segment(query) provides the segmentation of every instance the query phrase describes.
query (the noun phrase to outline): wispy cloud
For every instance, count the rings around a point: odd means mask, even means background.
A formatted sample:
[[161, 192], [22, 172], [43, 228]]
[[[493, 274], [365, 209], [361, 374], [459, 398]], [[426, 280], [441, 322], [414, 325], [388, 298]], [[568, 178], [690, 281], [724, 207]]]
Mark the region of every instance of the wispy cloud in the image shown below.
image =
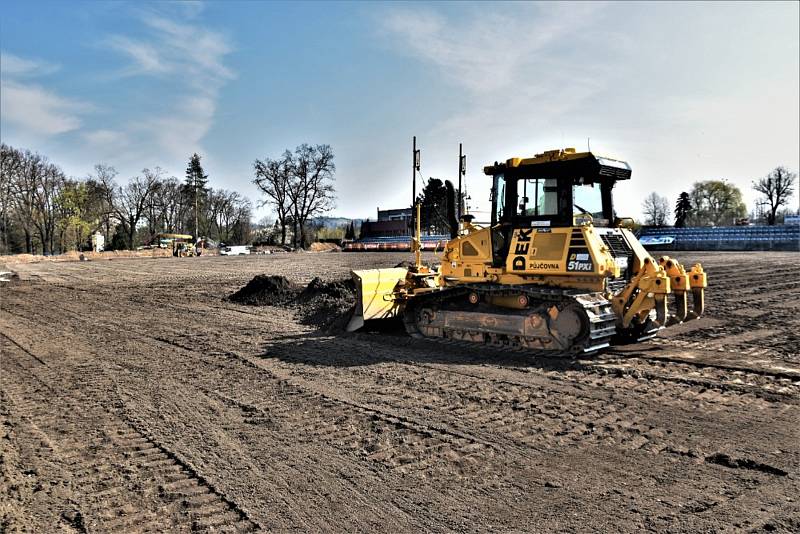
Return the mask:
[[[602, 15], [603, 5], [594, 3], [562, 4], [506, 4], [466, 5], [456, 11], [440, 6], [426, 8], [416, 5], [411, 9], [392, 5], [380, 11], [378, 27], [381, 37], [399, 54], [408, 56], [433, 69], [434, 86], [447, 92], [450, 112], [444, 111], [431, 118], [426, 128], [425, 145], [429, 173], [447, 176], [451, 167], [450, 160], [440, 154], [451, 154], [455, 142], [465, 142], [471, 161], [480, 164], [519, 154], [529, 154], [544, 148], [556, 148], [564, 123], [574, 119], [591, 98], [606, 89], [613, 76], [604, 62], [591, 54], [591, 47], [601, 41], [618, 46], [625, 45], [596, 22]], [[472, 202], [485, 209], [487, 204], [483, 191]]]
[[439, 128], [447, 130], [475, 127], [487, 127], [503, 121], [522, 106], [529, 112], [534, 105], [539, 119], [552, 118], [566, 112], [599, 89], [598, 65], [588, 65], [586, 60], [565, 61], [573, 47], [586, 43], [586, 28], [601, 5], [592, 4], [570, 5], [567, 12], [565, 6], [549, 4], [533, 6], [514, 4], [512, 10], [499, 8], [488, 14], [484, 8], [463, 11], [457, 17], [444, 15], [432, 9], [393, 8], [381, 14], [382, 28], [400, 52], [437, 67], [442, 76], [469, 105], [469, 113], [444, 119]]
[[0, 52], [0, 109], [2, 113], [3, 121], [27, 136], [51, 136], [77, 130], [81, 125], [81, 115], [93, 108], [89, 104], [75, 99], [70, 99], [31, 81], [31, 79], [49, 74], [58, 70], [58, 66], [41, 60], [24, 58], [5, 52]]
[[174, 68], [167, 63], [156, 48], [150, 44], [138, 41], [122, 36], [117, 35], [108, 39], [108, 44], [114, 49], [126, 55], [132, 60], [132, 64], [125, 70], [125, 74], [134, 75], [138, 74], [161, 73], [169, 72]]
[[123, 148], [129, 141], [128, 135], [123, 132], [106, 129], [98, 129], [83, 133], [83, 138], [88, 144], [94, 148]]
[[[130, 61], [122, 70], [122, 76], [155, 76], [175, 86], [168, 114], [157, 108], [140, 110], [136, 121], [122, 126], [119, 133], [173, 160], [177, 160], [201, 149], [199, 145], [212, 126], [220, 90], [226, 82], [235, 77], [233, 71], [225, 65], [225, 57], [233, 51], [229, 40], [221, 33], [194, 22], [178, 22], [159, 13], [147, 11], [140, 13], [140, 20], [147, 30], [144, 35], [112, 35], [105, 41]], [[190, 10], [196, 16], [203, 7], [194, 6]], [[109, 143], [117, 142], [109, 138]]]
[[198, 73], [202, 73], [218, 81], [232, 78], [234, 73], [223, 64], [223, 57], [233, 51], [227, 40], [222, 34], [197, 25], [177, 23], [162, 17], [153, 15], [144, 17], [143, 22], [156, 32], [159, 40], [162, 53], [172, 60], [178, 69], [187, 69]]
[[39, 76], [50, 74], [58, 70], [59, 66], [39, 59], [23, 58], [7, 52], [0, 52], [0, 74], [4, 77], [16, 77]]

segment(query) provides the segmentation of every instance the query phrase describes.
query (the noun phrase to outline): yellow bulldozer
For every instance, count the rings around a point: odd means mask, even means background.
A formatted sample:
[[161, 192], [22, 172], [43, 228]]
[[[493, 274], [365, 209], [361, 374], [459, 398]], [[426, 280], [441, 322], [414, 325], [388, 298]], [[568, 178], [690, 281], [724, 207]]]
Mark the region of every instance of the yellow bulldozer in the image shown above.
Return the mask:
[[[653, 337], [661, 328], [699, 317], [703, 312], [707, 276], [699, 263], [687, 271], [679, 262], [666, 256], [656, 260], [645, 250], [623, 219], [616, 217], [612, 194], [616, 182], [631, 178], [631, 168], [626, 162], [568, 148], [543, 152], [531, 158], [515, 158], [483, 168], [491, 178], [492, 223], [480, 226], [469, 213], [456, 220], [454, 187], [447, 181], [451, 238], [440, 255], [440, 265], [429, 267], [421, 262], [419, 204], [416, 210], [416, 234], [411, 241], [416, 260], [412, 267], [352, 271], [357, 290], [356, 308], [347, 329], [354, 332], [368, 320], [400, 317], [411, 336], [574, 355], [594, 353], [614, 344], [639, 341]], [[687, 300], [692, 293], [692, 310]]]
[[171, 248], [173, 257], [194, 257], [200, 255], [201, 249], [197, 247], [193, 240], [193, 236], [185, 234], [165, 233], [161, 233], [156, 236], [157, 243], [160, 248]]

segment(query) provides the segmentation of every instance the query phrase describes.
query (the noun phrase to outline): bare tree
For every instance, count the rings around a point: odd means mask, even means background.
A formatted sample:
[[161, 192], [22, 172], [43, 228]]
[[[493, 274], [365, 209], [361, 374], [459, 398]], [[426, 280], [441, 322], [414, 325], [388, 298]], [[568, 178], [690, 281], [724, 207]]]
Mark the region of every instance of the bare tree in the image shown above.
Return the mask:
[[32, 219], [41, 239], [44, 254], [53, 254], [55, 250], [55, 240], [59, 213], [57, 203], [65, 183], [66, 177], [59, 167], [42, 157], [41, 164], [33, 167], [36, 173], [35, 177], [34, 204], [36, 211], [36, 216]]
[[646, 224], [654, 226], [666, 226], [670, 211], [668, 199], [652, 191], [644, 200], [642, 205], [642, 209], [646, 219]]
[[61, 169], [39, 154], [9, 149], [4, 158], [8, 160], [9, 178], [7, 189], [12, 200], [15, 216], [25, 232], [26, 252], [34, 253], [33, 238], [37, 234], [44, 254], [54, 253], [57, 221], [58, 216], [57, 203], [65, 178]]
[[797, 175], [791, 172], [781, 165], [774, 169], [766, 176], [754, 182], [753, 187], [754, 190], [763, 194], [769, 205], [769, 210], [767, 213], [767, 219], [768, 225], [774, 225], [776, 222], [776, 215], [780, 206], [787, 204], [789, 199], [794, 191], [794, 183]]
[[152, 242], [154, 238], [160, 231], [162, 227], [162, 222], [161, 218], [162, 212], [160, 202], [161, 190], [164, 185], [163, 181], [159, 178], [154, 185], [151, 193], [146, 203], [144, 219], [147, 223], [148, 242]]
[[3, 143], [0, 146], [0, 216], [3, 229], [3, 246], [2, 250], [5, 254], [10, 251], [10, 242], [9, 238], [11, 221], [14, 217], [15, 201], [12, 195], [12, 188], [19, 175], [21, 164], [21, 151]]
[[122, 225], [125, 232], [129, 249], [133, 249], [136, 229], [144, 216], [151, 196], [157, 188], [163, 172], [158, 166], [151, 170], [146, 168], [142, 172], [142, 177], [134, 177], [124, 186], [118, 188], [115, 196], [114, 211], [116, 216]]
[[281, 229], [281, 245], [286, 243], [286, 229], [292, 215], [292, 200], [289, 193], [292, 180], [292, 170], [294, 166], [294, 159], [292, 153], [286, 150], [280, 159], [265, 158], [263, 161], [258, 159], [254, 161], [255, 177], [253, 182], [267, 197], [260, 205], [269, 205], [275, 210], [277, 221]]
[[4, 169], [10, 173], [8, 188], [11, 199], [11, 203], [13, 210], [13, 217], [19, 224], [24, 235], [26, 253], [36, 253], [33, 240], [35, 232], [34, 218], [36, 214], [35, 202], [36, 176], [41, 163], [41, 157], [28, 151], [17, 150], [9, 147], [10, 152], [5, 159], [11, 162], [4, 164]]
[[185, 219], [188, 212], [188, 199], [184, 192], [184, 185], [173, 176], [161, 181], [160, 186], [155, 193], [156, 203], [159, 209], [159, 215], [161, 223], [161, 229], [170, 233], [183, 231], [182, 223]]
[[295, 227], [295, 246], [306, 247], [306, 224], [309, 218], [324, 213], [334, 207], [334, 189], [331, 183], [335, 169], [333, 151], [329, 145], [319, 145], [313, 146], [304, 143], [295, 149], [292, 177], [288, 194], [291, 200], [293, 220]]
[[88, 178], [91, 185], [96, 191], [96, 193], [99, 197], [99, 209], [101, 221], [101, 225], [104, 230], [104, 235], [106, 243], [110, 243], [111, 237], [110, 233], [115, 211], [114, 206], [114, 196], [118, 188], [115, 179], [118, 174], [114, 167], [103, 164], [96, 164], [94, 167], [95, 174], [90, 174]]
[[227, 241], [231, 240], [237, 227], [241, 227], [246, 221], [249, 227], [251, 208], [250, 201], [242, 197], [237, 192], [221, 191], [221, 205], [217, 215], [217, 225], [220, 239]]

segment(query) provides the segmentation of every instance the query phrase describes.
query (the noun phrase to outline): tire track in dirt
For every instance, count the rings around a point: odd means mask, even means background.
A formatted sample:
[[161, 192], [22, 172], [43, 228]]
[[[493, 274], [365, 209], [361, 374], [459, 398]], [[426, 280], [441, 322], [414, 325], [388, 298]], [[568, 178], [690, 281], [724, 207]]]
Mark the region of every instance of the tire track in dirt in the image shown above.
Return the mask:
[[73, 369], [72, 378], [79, 387], [70, 389], [71, 395], [65, 395], [56, 377], [50, 376], [46, 366], [27, 349], [20, 360], [19, 344], [3, 333], [4, 373], [3, 388], [17, 414], [36, 427], [51, 445], [55, 457], [69, 474], [75, 498], [80, 506], [78, 523], [86, 530], [100, 529], [107, 532], [156, 529], [193, 530], [214, 528], [243, 532], [254, 531], [259, 527], [236, 504], [217, 492], [200, 474], [170, 451], [109, 411], [99, 399], [108, 398], [108, 389], [113, 388], [104, 378], [102, 369], [92, 364]]
[[[546, 443], [551, 437], [562, 443], [569, 439], [601, 442], [607, 438], [618, 440], [634, 449], [649, 446], [658, 450], [658, 445], [651, 444], [649, 439], [644, 436], [653, 429], [640, 424], [634, 424], [630, 421], [631, 413], [616, 415], [614, 406], [606, 401], [590, 411], [587, 406], [580, 406], [588, 412], [579, 416], [572, 414], [564, 414], [558, 403], [552, 404], [543, 413], [531, 414], [526, 411], [520, 411], [519, 406], [530, 399], [511, 402], [515, 409], [502, 408], [492, 405], [495, 411], [485, 411], [485, 405], [466, 409], [460, 406], [446, 406], [444, 413], [455, 413], [461, 426], [470, 418], [465, 416], [473, 411], [481, 416], [474, 421], [470, 421], [471, 426], [479, 428], [493, 428], [499, 425], [499, 429], [491, 438], [514, 436], [518, 438], [517, 442], [530, 446], [530, 436], [537, 436], [536, 443]], [[333, 353], [345, 353], [351, 355], [360, 348], [352, 346], [323, 349], [326, 355]], [[293, 354], [293, 360], [298, 361], [296, 355], [302, 353], [293, 343], [288, 346], [288, 352]], [[541, 419], [538, 424], [532, 424], [529, 419], [532, 415]], [[187, 343], [183, 348], [197, 352], [197, 347]], [[577, 416], [577, 420], [566, 423], [560, 421]], [[576, 403], [586, 403], [573, 396], [570, 401]], [[175, 343], [160, 337], [161, 342]], [[413, 355], [408, 355], [407, 362], [412, 361]], [[379, 345], [373, 344], [373, 349], [377, 349]], [[564, 391], [559, 391], [559, 395], [564, 395]], [[487, 403], [484, 398], [479, 403]], [[415, 386], [407, 384], [408, 389]], [[553, 431], [544, 431], [545, 427]], [[148, 335], [140, 331], [140, 335]], [[508, 420], [508, 424], [500, 424]]]
[[[706, 384], [673, 383], [654, 396], [652, 384], [621, 373], [617, 379], [596, 375], [589, 381], [583, 372], [560, 372], [544, 377], [537, 373], [486, 366], [413, 362], [413, 352], [404, 356], [395, 346], [391, 357], [383, 357], [379, 346], [368, 347], [360, 335], [357, 345], [330, 338], [325, 343], [308, 346], [292, 343], [268, 345], [268, 358], [276, 357], [289, 363], [293, 377], [304, 374], [295, 365], [302, 362], [310, 367], [306, 381], [311, 384], [327, 383], [336, 391], [354, 390], [371, 401], [403, 397], [405, 409], [418, 416], [428, 413], [455, 428], [462, 428], [490, 443], [496, 443], [506, 450], [508, 445], [537, 450], [566, 445], [582, 446], [612, 444], [623, 449], [672, 453], [697, 459], [708, 450], [709, 443], [698, 448], [678, 435], [668, 436], [665, 425], [652, 415], [663, 411], [673, 417], [669, 405], [682, 406], [690, 399], [704, 407], [706, 413], [726, 411], [746, 405], [758, 404], [776, 414], [785, 413], [787, 407], [755, 398], [743, 397], [739, 391], [709, 391]], [[346, 372], [339, 377], [336, 368], [325, 368], [324, 376], [316, 370], [333, 353], [347, 354], [377, 363], [395, 362], [402, 367], [413, 364], [418, 371], [402, 368], [394, 373], [381, 368], [361, 367], [368, 370], [361, 373]], [[692, 454], [685, 454], [693, 446], [697, 450]]]
[[[296, 448], [307, 444], [328, 445], [347, 455], [355, 454], [358, 461], [365, 460], [402, 473], [422, 470], [429, 465], [464, 473], [478, 462], [478, 454], [486, 447], [467, 438], [421, 426], [406, 418], [310, 393], [280, 379], [247, 363], [246, 369], [233, 367], [225, 380], [204, 380], [197, 376], [194, 381], [204, 385], [205, 390], [221, 389], [237, 397], [248, 391], [275, 413], [282, 413], [279, 440], [287, 442], [287, 447]], [[165, 347], [184, 352], [193, 359], [211, 366], [223, 363], [231, 364], [229, 353], [210, 350], [187, 340], [184, 346], [179, 340], [153, 336], [129, 324], [127, 331], [136, 340], [137, 362], [133, 367], [123, 359], [117, 359], [115, 364], [138, 372], [145, 369], [151, 354], [156, 355], [153, 362], [158, 361], [159, 372], [169, 376], [181, 376], [187, 371], [184, 363], [173, 364], [162, 356]], [[248, 416], [252, 408], [247, 405], [242, 412], [246, 421], [243, 432], [259, 429]], [[82, 316], [61, 309], [58, 316], [69, 318], [72, 325]], [[309, 518], [307, 525], [311, 529], [319, 519]], [[87, 342], [96, 336], [98, 344], [103, 339], [101, 334], [90, 335]], [[372, 432], [383, 435], [383, 439], [371, 439]], [[304, 406], [304, 413], [298, 417], [297, 406]], [[247, 362], [237, 358], [234, 362], [240, 367]], [[114, 351], [126, 353], [123, 344]], [[253, 368], [259, 371], [257, 376], [252, 376]], [[132, 416], [135, 421], [141, 418], [141, 414]], [[429, 525], [437, 521], [433, 518], [429, 518]], [[279, 436], [271, 435], [271, 442]], [[128, 388], [127, 395], [134, 393]]]
[[[489, 428], [493, 431], [486, 439], [504, 442], [513, 436], [513, 442], [527, 446], [554, 442], [562, 445], [570, 440], [601, 443], [607, 440], [621, 443], [624, 447], [633, 449], [646, 448], [653, 451], [681, 449], [680, 445], [658, 444], [658, 431], [639, 420], [633, 420], [630, 412], [618, 414], [614, 404], [604, 400], [591, 399], [587, 400], [571, 395], [568, 403], [578, 405], [580, 409], [572, 413], [564, 413], [560, 402], [553, 403], [544, 410], [536, 406], [537, 414], [521, 408], [531, 399], [513, 400], [506, 407], [485, 399], [478, 399], [477, 406], [445, 405], [443, 412], [455, 416], [451, 424], [473, 433], [475, 428]], [[345, 345], [337, 347], [325, 347], [322, 354], [311, 355], [319, 364], [321, 356], [326, 358], [332, 353], [357, 354], [361, 347]], [[304, 353], [293, 342], [287, 347], [293, 361], [299, 361], [296, 355]], [[719, 396], [699, 393], [697, 399], [705, 402], [720, 402]], [[198, 346], [187, 341], [181, 348], [198, 353]], [[676, 397], [676, 403], [686, 402], [686, 391]], [[179, 346], [175, 341], [160, 338], [159, 341]], [[371, 351], [379, 351], [380, 343], [372, 343]], [[408, 353], [406, 363], [411, 362], [414, 356]], [[486, 380], [485, 376], [470, 375], [480, 380]], [[568, 394], [559, 389], [558, 394], [562, 397]], [[416, 385], [408, 384], [403, 387], [410, 389]], [[398, 347], [390, 347], [396, 355]], [[486, 410], [486, 406], [492, 406], [493, 410]], [[463, 380], [463, 372], [457, 380]], [[336, 408], [327, 411], [338, 412]], [[139, 332], [143, 337], [148, 334]], [[476, 357], [485, 358], [485, 354]], [[345, 383], [339, 387], [348, 387]]]

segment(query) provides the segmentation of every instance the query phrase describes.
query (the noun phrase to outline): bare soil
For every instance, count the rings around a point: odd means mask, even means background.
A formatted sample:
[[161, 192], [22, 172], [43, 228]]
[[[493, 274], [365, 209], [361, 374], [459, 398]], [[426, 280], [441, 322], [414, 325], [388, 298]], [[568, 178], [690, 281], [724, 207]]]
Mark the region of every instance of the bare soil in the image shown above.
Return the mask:
[[709, 274], [708, 314], [702, 319], [665, 330], [652, 342], [620, 347], [592, 359], [544, 358], [409, 339], [397, 331], [333, 334], [304, 319], [307, 310], [318, 311], [321, 291], [297, 306], [247, 306], [224, 299], [259, 274], [284, 276], [302, 288], [319, 275], [322, 286], [346, 278], [350, 269], [395, 265], [408, 256], [397, 252], [146, 259], [12, 265], [20, 278], [0, 286], [0, 531], [59, 532], [224, 531], [379, 531], [383, 532], [564, 531], [800, 531], [800, 257], [795, 253], [681, 253], [684, 262], [702, 261]]

